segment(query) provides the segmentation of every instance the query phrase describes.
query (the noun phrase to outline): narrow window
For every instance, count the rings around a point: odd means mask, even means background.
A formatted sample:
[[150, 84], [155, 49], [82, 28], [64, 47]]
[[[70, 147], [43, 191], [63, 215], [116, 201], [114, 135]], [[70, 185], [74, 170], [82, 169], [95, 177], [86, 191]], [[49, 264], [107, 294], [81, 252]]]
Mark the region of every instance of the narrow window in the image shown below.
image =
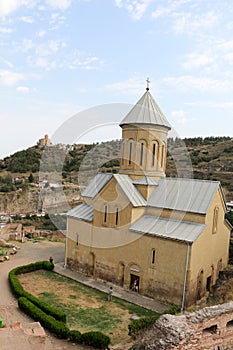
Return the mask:
[[213, 224], [213, 234], [216, 234], [217, 233], [218, 219], [219, 213], [219, 209], [217, 206], [214, 211]]
[[104, 210], [104, 223], [108, 222], [107, 221], [107, 205], [105, 205]]
[[130, 142], [129, 147], [129, 165], [131, 165], [132, 159], [132, 142]]
[[116, 215], [115, 220], [115, 224], [118, 225], [119, 214], [119, 210], [120, 209], [116, 208]]
[[143, 150], [144, 146], [144, 145], [145, 144], [141, 143], [140, 154], [140, 166], [142, 166], [143, 162], [143, 156], [144, 148]]
[[153, 146], [152, 155], [152, 166], [155, 166], [155, 159], [156, 149], [156, 145], [154, 142]]
[[164, 162], [165, 151], [165, 147], [163, 144], [162, 149], [161, 162], [161, 166], [163, 166]]
[[76, 244], [78, 247], [79, 243], [79, 234], [77, 234], [76, 239]]
[[155, 254], [156, 256], [155, 252], [156, 253], [154, 248], [152, 251], [152, 264], [155, 264]]

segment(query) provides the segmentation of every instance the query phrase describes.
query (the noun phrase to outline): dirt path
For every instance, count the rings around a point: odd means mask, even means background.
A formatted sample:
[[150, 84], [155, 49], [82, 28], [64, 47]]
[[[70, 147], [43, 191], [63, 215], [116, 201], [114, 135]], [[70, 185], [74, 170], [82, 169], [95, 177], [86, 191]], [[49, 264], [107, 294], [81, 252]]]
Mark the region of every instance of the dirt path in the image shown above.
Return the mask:
[[[33, 320], [20, 311], [17, 305], [17, 301], [11, 293], [8, 281], [8, 274], [14, 267], [19, 266], [40, 260], [48, 260], [51, 255], [54, 259], [55, 264], [64, 260], [64, 244], [58, 242], [54, 243], [45, 241], [41, 241], [37, 243], [28, 242], [22, 245], [22, 247], [15, 256], [10, 256], [10, 260], [0, 264], [0, 316], [3, 320], [3, 324], [9, 326], [14, 323], [19, 322], [24, 323], [33, 322]], [[45, 350], [68, 350], [75, 349], [86, 350], [89, 348], [76, 345], [66, 341], [56, 339], [50, 334], [46, 332], [47, 334]], [[19, 350], [14, 347], [12, 339], [13, 348], [9, 342], [8, 346], [8, 350]], [[4, 336], [1, 333], [0, 336]]]

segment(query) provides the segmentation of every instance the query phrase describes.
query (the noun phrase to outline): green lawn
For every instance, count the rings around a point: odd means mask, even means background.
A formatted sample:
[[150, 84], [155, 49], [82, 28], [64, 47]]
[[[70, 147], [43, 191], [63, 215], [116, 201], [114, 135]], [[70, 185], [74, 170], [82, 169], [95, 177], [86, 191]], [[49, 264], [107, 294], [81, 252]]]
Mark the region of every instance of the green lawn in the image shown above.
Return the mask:
[[107, 299], [107, 294], [87, 286], [68, 278], [49, 271], [38, 271], [20, 276], [21, 282], [26, 290], [49, 304], [58, 308], [65, 312], [67, 316], [67, 324], [72, 329], [76, 329], [82, 332], [91, 331], [91, 330], [100, 331], [110, 336], [113, 342], [126, 341], [128, 338], [128, 326], [131, 315], [136, 315], [140, 317], [157, 315], [156, 313], [136, 305], [114, 297], [110, 303]]

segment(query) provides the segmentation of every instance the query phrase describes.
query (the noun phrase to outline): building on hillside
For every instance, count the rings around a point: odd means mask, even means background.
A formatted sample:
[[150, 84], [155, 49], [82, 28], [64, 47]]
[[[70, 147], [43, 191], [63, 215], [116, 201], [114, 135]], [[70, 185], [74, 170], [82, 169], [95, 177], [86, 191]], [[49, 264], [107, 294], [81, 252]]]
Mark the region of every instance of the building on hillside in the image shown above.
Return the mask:
[[119, 174], [100, 173], [91, 181], [82, 193], [83, 202], [67, 213], [67, 233], [65, 263], [67, 267], [126, 288], [137, 289], [140, 294], [179, 305], [189, 306], [205, 295], [215, 283], [221, 271], [227, 266], [231, 225], [225, 220], [226, 205], [221, 185], [216, 181], [205, 181], [182, 178], [166, 178], [165, 171], [166, 167], [167, 137], [171, 126], [153, 98], [147, 86], [146, 91], [138, 102], [120, 123], [122, 130], [122, 153]]
[[37, 144], [39, 147], [52, 146], [52, 144], [50, 140], [48, 135], [46, 133], [43, 138], [39, 139], [38, 143]]

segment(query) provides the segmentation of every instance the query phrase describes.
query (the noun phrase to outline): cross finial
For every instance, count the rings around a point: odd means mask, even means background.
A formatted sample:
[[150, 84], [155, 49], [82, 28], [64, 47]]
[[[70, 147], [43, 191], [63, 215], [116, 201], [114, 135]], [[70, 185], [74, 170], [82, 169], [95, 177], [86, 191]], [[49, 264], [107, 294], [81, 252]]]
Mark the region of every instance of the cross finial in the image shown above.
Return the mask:
[[149, 91], [149, 85], [150, 83], [149, 76], [146, 81], [147, 82], [147, 86], [146, 90]]

